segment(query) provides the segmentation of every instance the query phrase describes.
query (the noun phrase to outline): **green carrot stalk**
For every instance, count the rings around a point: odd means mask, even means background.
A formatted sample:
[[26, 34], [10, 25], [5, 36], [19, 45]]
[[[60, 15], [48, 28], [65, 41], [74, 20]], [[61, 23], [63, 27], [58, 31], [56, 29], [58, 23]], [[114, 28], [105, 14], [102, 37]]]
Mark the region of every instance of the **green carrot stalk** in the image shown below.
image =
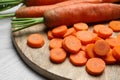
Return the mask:
[[15, 16], [15, 13], [10, 13], [8, 14], [0, 14], [0, 18], [2, 18], [13, 17]]
[[0, 0], [0, 11], [4, 11], [16, 6], [21, 3], [23, 3], [23, 0]]
[[14, 18], [16, 17], [12, 18], [12, 23], [11, 21], [12, 29], [13, 29], [12, 32], [14, 32], [27, 28], [31, 26], [39, 23], [43, 23], [44, 22], [44, 18], [43, 17], [39, 18]]

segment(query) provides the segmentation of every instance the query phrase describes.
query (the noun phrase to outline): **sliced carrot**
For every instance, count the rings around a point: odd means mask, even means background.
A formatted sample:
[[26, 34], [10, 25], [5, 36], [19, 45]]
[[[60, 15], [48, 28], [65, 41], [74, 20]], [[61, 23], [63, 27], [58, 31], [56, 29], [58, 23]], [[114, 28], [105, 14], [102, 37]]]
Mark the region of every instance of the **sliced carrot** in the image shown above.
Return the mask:
[[87, 30], [88, 30], [88, 25], [85, 23], [77, 23], [73, 25], [75, 26], [74, 27], [76, 31]]
[[100, 58], [91, 58], [90, 60], [89, 58], [86, 64], [86, 70], [89, 74], [96, 75], [101, 75], [99, 74], [103, 73], [104, 70], [106, 65], [105, 66], [105, 62]]
[[103, 57], [103, 61], [104, 60], [106, 64], [113, 64], [117, 61], [116, 60], [113, 56], [112, 52], [112, 48], [107, 55]]
[[87, 61], [86, 54], [84, 51], [81, 51], [75, 54], [70, 54], [70, 60], [72, 64], [77, 66], [81, 66], [85, 65]]
[[93, 37], [92, 41], [93, 43], [97, 41], [98, 35], [95, 33], [90, 33], [94, 36]]
[[108, 42], [108, 43], [111, 47], [112, 48], [116, 46], [120, 46], [120, 40], [119, 40], [116, 38], [108, 38], [107, 37], [106, 42]]
[[86, 47], [86, 45], [81, 45], [81, 50], [84, 51], [85, 51]]
[[55, 49], [51, 49], [50, 52], [50, 60], [55, 63], [61, 63], [65, 61], [67, 53], [66, 53], [64, 49], [60, 48], [53, 48]]
[[48, 39], [50, 40], [54, 38], [53, 34], [52, 36], [52, 31], [50, 29], [47, 34]]
[[96, 55], [97, 54], [99, 56], [103, 56], [108, 55], [106, 54], [110, 51], [110, 47], [108, 43], [104, 40], [98, 40], [95, 42], [94, 49], [93, 49]]
[[79, 52], [79, 51], [81, 47], [81, 43], [79, 39], [74, 36], [70, 35], [70, 36], [65, 37], [63, 41], [63, 48], [70, 53], [75, 53]]
[[116, 32], [120, 31], [120, 21], [110, 21], [109, 26], [114, 32]]
[[53, 29], [52, 32], [53, 36], [58, 37], [63, 37], [63, 36], [67, 31], [67, 26], [66, 25], [62, 25], [60, 26], [59, 26]]
[[54, 48], [58, 48], [62, 47], [62, 43], [63, 39], [58, 38], [54, 38], [51, 40], [50, 41], [49, 45], [50, 49]]
[[107, 27], [106, 26], [102, 24], [98, 24], [93, 27], [93, 32], [98, 33], [99, 29]]
[[98, 40], [104, 40], [100, 37], [98, 36], [94, 38], [94, 42], [96, 42]]
[[74, 34], [76, 31], [74, 28], [69, 28], [65, 34], [62, 36], [64, 37]]
[[95, 45], [96, 44], [88, 44], [86, 47], [85, 52], [86, 50], [86, 54], [88, 58], [94, 58], [95, 56], [95, 54], [93, 49]]
[[102, 28], [98, 30], [98, 36], [102, 38], [106, 38], [110, 37], [113, 33], [113, 30], [111, 28], [105, 27], [107, 28]]
[[75, 34], [78, 39], [80, 39], [82, 44], [87, 44], [93, 42], [94, 38], [93, 40], [93, 34], [91, 32], [87, 31], [77, 31], [79, 32], [75, 32], [77, 33]]
[[33, 48], [39, 48], [43, 46], [45, 42], [44, 43], [44, 39], [42, 35], [40, 34], [32, 34], [28, 36], [27, 39], [27, 45]]
[[113, 49], [112, 53], [116, 60], [117, 59], [119, 62], [120, 60], [120, 46], [115, 46]]

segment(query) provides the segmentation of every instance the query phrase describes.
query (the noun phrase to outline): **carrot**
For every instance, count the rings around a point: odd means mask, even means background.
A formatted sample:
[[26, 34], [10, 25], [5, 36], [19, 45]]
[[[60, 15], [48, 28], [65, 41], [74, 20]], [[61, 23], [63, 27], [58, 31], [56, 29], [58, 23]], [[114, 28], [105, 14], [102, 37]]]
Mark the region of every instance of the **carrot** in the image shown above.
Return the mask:
[[[46, 2], [46, 0], [45, 1], [43, 0], [36, 1], [32, 0], [30, 0], [26, 3], [32, 3], [29, 1], [35, 1], [31, 4], [36, 5], [36, 6], [27, 7], [18, 9], [15, 14], [17, 18], [18, 17], [21, 18], [34, 17], [39, 17], [43, 16], [43, 15], [45, 11], [59, 7], [65, 6], [69, 5], [76, 4], [83, 2], [95, 2], [98, 0], [91, 0], [93, 1], [88, 0], [84, 1], [85, 0], [55, 0], [55, 1], [55, 2], [64, 1], [56, 4], [48, 5], [39, 6], [39, 5], [38, 6], [34, 3], [36, 2], [38, 3], [36, 4], [41, 4], [38, 2]], [[48, 0], [48, 2], [50, 3], [47, 4], [51, 4], [53, 2], [50, 2], [51, 0]], [[54, 1], [54, 0], [52, 0], [52, 1]]]
[[50, 52], [50, 60], [55, 63], [61, 63], [65, 61], [67, 53], [63, 50], [65, 49], [59, 48], [53, 48], [55, 49], [51, 49]]
[[70, 54], [70, 61], [73, 65], [77, 66], [81, 66], [85, 65], [87, 61], [86, 54], [84, 51], [79, 51], [78, 53], [74, 54]]
[[[101, 22], [120, 18], [120, 14], [119, 16], [120, 10], [120, 5], [116, 4], [107, 3], [99, 4], [81, 3], [78, 4], [68, 5], [67, 6], [59, 7], [49, 10], [47, 10], [44, 14], [42, 18], [27, 18], [29, 19], [21, 18], [15, 18], [11, 19], [13, 20], [12, 24], [14, 27], [12, 28], [16, 30], [13, 30], [16, 31], [29, 27], [31, 25], [39, 23], [43, 23], [44, 22], [47, 27], [52, 28], [57, 27], [55, 26], [66, 25], [68, 26], [71, 25], [75, 23], [82, 22], [86, 23]], [[23, 25], [26, 21], [26, 25], [23, 26]], [[14, 28], [16, 27], [18, 28], [16, 29]], [[18, 26], [19, 26], [20, 26], [19, 29]], [[19, 22], [19, 25], [18, 24]]]
[[88, 25], [85, 23], [75, 23], [74, 26], [75, 30], [78, 31], [84, 30], [88, 30]]
[[93, 42], [93, 34], [91, 32], [87, 31], [78, 31], [77, 33], [76, 31], [76, 36], [79, 40], [80, 38], [81, 43], [83, 44], [87, 44]]
[[63, 39], [58, 38], [54, 38], [51, 40], [50, 41], [49, 45], [50, 49], [54, 48], [58, 48], [62, 47], [62, 43]]
[[110, 37], [113, 33], [113, 30], [111, 28], [105, 27], [107, 28], [103, 28], [99, 29], [98, 34], [98, 36], [102, 38], [106, 38]]
[[55, 37], [52, 35], [52, 31], [50, 29], [47, 33], [47, 36], [49, 40], [53, 39]]
[[25, 4], [28, 6], [34, 6], [47, 5], [53, 4], [65, 1], [68, 1], [66, 0], [25, 0]]
[[77, 31], [73, 28], [69, 28], [65, 34], [64, 33], [63, 37], [66, 37], [75, 33]]
[[108, 42], [108, 43], [111, 47], [112, 48], [116, 46], [120, 46], [120, 40], [119, 40], [116, 38], [108, 38], [107, 37], [106, 42]]
[[114, 32], [116, 32], [120, 31], [120, 21], [110, 21], [109, 26]]
[[65, 37], [63, 41], [63, 48], [70, 53], [74, 53], [72, 54], [79, 52], [79, 51], [81, 47], [81, 43], [79, 39], [74, 36], [70, 35], [70, 36]]
[[116, 60], [119, 61], [120, 61], [120, 46], [115, 46], [113, 49], [112, 53]]
[[58, 37], [63, 37], [64, 35], [67, 31], [67, 26], [66, 25], [62, 25], [60, 26], [59, 26], [53, 29], [52, 32], [53, 36]]
[[116, 60], [113, 56], [112, 52], [112, 48], [107, 55], [103, 57], [103, 61], [104, 60], [106, 64], [113, 64], [117, 61]]
[[93, 30], [93, 32], [98, 33], [99, 29], [104, 28], [107, 26], [100, 24], [96, 24], [98, 25], [94, 25]]
[[94, 49], [93, 51], [94, 47], [95, 44], [88, 44], [86, 47], [85, 52], [86, 50], [86, 54], [88, 58], [94, 58], [95, 56]]
[[[80, 4], [75, 4], [62, 7], [51, 9], [53, 10], [49, 10], [44, 13], [45, 20], [45, 24], [49, 27], [58, 26], [62, 24], [69, 25], [67, 26], [74, 24], [74, 23], [83, 22], [87, 23], [96, 22], [106, 21], [120, 18], [120, 14], [119, 16], [120, 10], [120, 5], [108, 3], [98, 4], [93, 4], [85, 3], [87, 4], [82, 3]], [[110, 10], [107, 9], [109, 8]], [[53, 17], [54, 14], [54, 19]]]
[[90, 60], [89, 58], [86, 64], [86, 71], [90, 74], [94, 75], [98, 75], [102, 74], [105, 68], [105, 66], [106, 66], [104, 61], [100, 58], [91, 58]]
[[81, 50], [84, 51], [85, 51], [86, 47], [86, 45], [81, 45]]
[[98, 40], [95, 42], [94, 49], [93, 49], [96, 55], [97, 54], [99, 56], [103, 56], [107, 55], [110, 50], [110, 47], [108, 43], [104, 40]]
[[44, 39], [42, 35], [40, 34], [32, 34], [28, 36], [27, 39], [27, 45], [33, 48], [39, 48], [43, 46], [45, 42], [44, 43]]

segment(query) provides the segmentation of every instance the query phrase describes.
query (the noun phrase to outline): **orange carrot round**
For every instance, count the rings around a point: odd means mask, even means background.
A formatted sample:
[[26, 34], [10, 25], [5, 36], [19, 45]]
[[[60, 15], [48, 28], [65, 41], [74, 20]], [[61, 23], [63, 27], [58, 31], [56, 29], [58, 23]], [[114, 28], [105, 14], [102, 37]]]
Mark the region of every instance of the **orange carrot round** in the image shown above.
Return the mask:
[[97, 54], [99, 56], [103, 56], [108, 55], [106, 54], [110, 51], [110, 47], [108, 43], [104, 40], [99, 40], [95, 42], [94, 49], [93, 49], [96, 55]]
[[103, 57], [103, 61], [104, 60], [106, 64], [113, 64], [117, 61], [116, 60], [113, 55], [112, 52], [112, 48], [107, 55]]
[[86, 47], [85, 52], [86, 50], [86, 54], [88, 58], [94, 58], [95, 56], [94, 49], [93, 51], [94, 47], [95, 44], [88, 44]]
[[62, 47], [62, 43], [63, 39], [58, 38], [54, 38], [51, 40], [50, 41], [49, 45], [50, 49], [54, 48], [58, 48]]
[[102, 24], [98, 24], [93, 27], [93, 32], [98, 33], [99, 29], [107, 27], [106, 26]]
[[87, 31], [79, 31], [77, 32], [76, 33], [76, 37], [81, 40], [82, 45], [83, 44], [87, 44], [93, 42], [93, 34], [91, 32]]
[[49, 40], [53, 39], [55, 37], [52, 35], [52, 31], [50, 29], [47, 33], [47, 36]]
[[65, 34], [64, 33], [63, 37], [66, 37], [75, 33], [77, 31], [73, 28], [69, 28]]
[[51, 49], [50, 52], [50, 60], [55, 63], [61, 63], [65, 61], [67, 53], [66, 53], [64, 49], [60, 48], [53, 48], [55, 49]]
[[106, 42], [108, 42], [108, 43], [111, 47], [112, 48], [116, 46], [120, 46], [120, 40], [116, 38], [108, 38], [107, 37]]
[[120, 40], [120, 34], [117, 34], [117, 39]]
[[119, 62], [120, 60], [120, 46], [115, 46], [113, 49], [112, 53], [116, 60], [117, 59]]
[[62, 25], [60, 26], [59, 26], [53, 29], [52, 32], [53, 36], [58, 37], [63, 37], [63, 36], [67, 31], [67, 26], [66, 25]]
[[76, 31], [87, 30], [88, 30], [88, 25], [85, 23], [75, 23], [73, 27], [74, 27]]
[[90, 60], [89, 58], [86, 64], [86, 71], [90, 74], [95, 75], [99, 75], [104, 71], [105, 67], [106, 66], [104, 61], [100, 58], [91, 58]]
[[70, 53], [75, 53], [79, 52], [79, 51], [81, 47], [81, 43], [79, 39], [74, 36], [70, 35], [72, 36], [65, 37], [63, 41], [63, 48]]
[[45, 42], [44, 43], [44, 39], [42, 35], [40, 34], [32, 34], [28, 36], [27, 39], [27, 45], [33, 48], [39, 48], [43, 46]]
[[110, 37], [113, 33], [113, 30], [111, 28], [105, 27], [107, 28], [103, 28], [99, 29], [98, 34], [98, 36], [102, 38], [106, 38]]
[[114, 32], [116, 32], [120, 31], [120, 21], [110, 21], [109, 26]]
[[87, 61], [86, 54], [84, 51], [81, 51], [75, 54], [70, 54], [70, 60], [72, 64], [77, 66], [81, 66], [85, 65]]

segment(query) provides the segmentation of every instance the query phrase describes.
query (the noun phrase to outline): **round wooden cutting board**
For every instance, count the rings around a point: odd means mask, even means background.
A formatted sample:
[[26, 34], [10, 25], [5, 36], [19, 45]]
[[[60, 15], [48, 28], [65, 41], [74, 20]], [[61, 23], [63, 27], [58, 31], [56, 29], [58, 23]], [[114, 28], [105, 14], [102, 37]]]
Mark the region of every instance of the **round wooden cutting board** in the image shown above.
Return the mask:
[[[39, 24], [34, 26], [33, 26], [23, 30], [13, 33], [12, 34], [12, 39], [15, 46], [18, 52], [24, 61], [33, 69], [42, 75], [50, 79], [55, 80], [120, 80], [120, 65], [107, 65], [106, 69], [105, 70], [102, 75], [98, 76], [93, 76], [88, 74], [85, 69], [85, 66], [79, 67], [75, 66], [71, 64], [68, 58], [64, 62], [60, 64], [56, 64], [52, 63], [49, 59], [49, 40], [47, 38], [47, 32], [45, 28], [45, 25], [43, 24]], [[26, 43], [26, 39], [28, 35], [32, 34], [33, 33], [39, 33], [43, 35], [45, 40], [45, 45], [41, 48], [32, 48], [28, 47]]]

